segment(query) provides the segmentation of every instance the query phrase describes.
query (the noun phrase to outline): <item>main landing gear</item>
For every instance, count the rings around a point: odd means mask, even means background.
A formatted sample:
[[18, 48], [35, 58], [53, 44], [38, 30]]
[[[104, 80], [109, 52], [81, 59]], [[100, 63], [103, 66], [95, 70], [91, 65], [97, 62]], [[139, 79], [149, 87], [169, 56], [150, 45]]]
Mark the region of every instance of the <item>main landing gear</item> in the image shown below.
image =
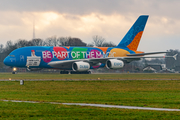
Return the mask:
[[69, 71], [71, 72], [67, 71], [60, 71], [60, 74], [70, 74], [68, 73], [73, 74], [91, 74], [91, 71], [80, 71], [82, 72], [76, 71]]
[[91, 71], [84, 71], [80, 72], [72, 71], [69, 73], [74, 74], [91, 74]]
[[60, 71], [60, 74], [69, 74], [69, 71]]

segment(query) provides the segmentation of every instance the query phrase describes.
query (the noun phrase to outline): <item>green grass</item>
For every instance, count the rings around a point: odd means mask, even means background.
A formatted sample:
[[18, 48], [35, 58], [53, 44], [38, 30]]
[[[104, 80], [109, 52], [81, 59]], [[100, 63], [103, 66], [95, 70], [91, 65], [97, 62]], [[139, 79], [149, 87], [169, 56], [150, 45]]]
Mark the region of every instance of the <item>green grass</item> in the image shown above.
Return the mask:
[[[102, 104], [121, 105], [125, 105], [145, 107], [172, 108], [176, 109], [180, 109], [180, 80], [113, 80], [110, 81], [106, 80], [94, 80], [90, 81], [86, 80], [76, 81], [70, 80], [72, 81], [25, 81], [24, 85], [20, 85], [20, 81], [0, 81], [0, 99], [16, 100], [33, 101], [47, 102], [74, 103], [95, 103]], [[121, 109], [107, 108], [85, 107], [77, 106], [55, 105], [43, 103], [20, 103], [4, 102], [0, 102], [0, 118], [3, 119], [57, 119], [180, 119], [180, 112], [171, 112], [153, 111], [135, 110]], [[38, 78], [41, 79], [48, 79], [48, 78], [52, 80], [59, 77], [64, 78], [79, 78], [84, 79], [89, 77], [93, 78], [97, 78], [101, 77], [114, 79], [120, 77], [123, 79], [153, 79], [157, 78], [164, 79], [179, 79], [180, 75], [178, 74], [122, 74], [89, 75], [75, 75], [43, 74], [19, 74], [13, 75], [9, 74], [5, 74], [4, 77], [12, 76], [16, 78], [21, 77], [28, 79]], [[4, 76], [1, 73], [0, 76]]]
[[5, 99], [39, 101], [43, 101], [60, 102], [65, 103], [63, 102], [82, 103], [95, 103], [104, 104], [121, 105], [144, 106], [148, 107], [175, 108], [180, 109], [180, 81], [173, 80], [171, 81], [148, 81], [150, 80], [144, 81], [139, 80], [135, 81], [125, 80], [123, 81], [25, 81], [25, 84], [21, 86], [19, 81], [13, 82], [14, 81], [0, 82], [1, 87], [0, 90], [0, 99]]
[[155, 119], [176, 120], [180, 118], [180, 112], [170, 112], [154, 111], [134, 110], [123, 109], [105, 108], [88, 107], [76, 106], [56, 105], [51, 104], [35, 103], [37, 104], [29, 103], [22, 103], [4, 102], [0, 102], [0, 119], [22, 120], [28, 119], [29, 120], [54, 120], [65, 119], [70, 120], [68, 119], [84, 120], [88, 119], [105, 120], [119, 119], [130, 120], [135, 120], [148, 119], [152, 120]]
[[1, 73], [0, 75], [0, 79], [10, 79], [8, 78], [15, 79], [48, 79], [52, 80], [55, 79], [99, 79], [97, 78], [104, 79], [180, 79], [180, 75], [178, 74], [66, 74], [50, 73], [43, 74], [39, 73], [20, 73], [16, 74], [6, 73]]

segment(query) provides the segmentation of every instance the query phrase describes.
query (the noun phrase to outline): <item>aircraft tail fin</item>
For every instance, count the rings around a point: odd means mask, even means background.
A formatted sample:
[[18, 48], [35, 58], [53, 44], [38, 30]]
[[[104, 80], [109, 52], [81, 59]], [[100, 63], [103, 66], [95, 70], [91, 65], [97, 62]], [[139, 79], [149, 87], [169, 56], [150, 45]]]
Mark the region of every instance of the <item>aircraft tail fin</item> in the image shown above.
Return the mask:
[[119, 48], [129, 48], [131, 50], [136, 51], [138, 47], [140, 40], [144, 30], [147, 20], [149, 16], [147, 15], [143, 15], [139, 16], [139, 17], [130, 29], [121, 41], [116, 47]]

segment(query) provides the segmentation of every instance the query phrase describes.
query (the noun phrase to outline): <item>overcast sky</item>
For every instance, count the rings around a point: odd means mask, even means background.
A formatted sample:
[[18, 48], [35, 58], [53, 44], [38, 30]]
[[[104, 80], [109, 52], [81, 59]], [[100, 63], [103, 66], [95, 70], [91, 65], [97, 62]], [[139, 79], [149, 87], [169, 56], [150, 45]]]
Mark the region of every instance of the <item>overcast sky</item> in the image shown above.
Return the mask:
[[179, 0], [0, 0], [0, 40], [1, 44], [5, 44], [9, 39], [15, 42], [19, 39], [23, 39], [30, 40], [33, 38], [33, 21], [35, 21], [36, 38], [46, 39], [46, 38], [54, 36], [59, 37], [70, 37], [68, 36], [79, 38], [83, 41], [87, 43], [92, 43], [92, 36], [97, 35], [101, 36], [105, 38], [106, 42], [112, 42], [118, 44], [132, 25], [140, 15], [150, 15], [140, 43], [138, 50], [147, 52], [160, 51], [165, 51], [171, 49], [180, 49], [180, 2]]

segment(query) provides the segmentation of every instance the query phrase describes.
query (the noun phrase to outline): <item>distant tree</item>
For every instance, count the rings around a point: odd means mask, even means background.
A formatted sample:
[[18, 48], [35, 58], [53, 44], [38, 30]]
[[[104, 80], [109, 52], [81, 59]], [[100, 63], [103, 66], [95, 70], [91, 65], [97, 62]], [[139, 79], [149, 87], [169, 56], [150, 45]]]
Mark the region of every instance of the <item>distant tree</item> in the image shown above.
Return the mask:
[[6, 42], [6, 49], [10, 49], [13, 45], [12, 41], [10, 40]]
[[89, 47], [93, 47], [94, 46], [93, 43], [88, 43], [87, 46]]
[[16, 42], [15, 44], [16, 48], [19, 48], [29, 46], [33, 46], [33, 45], [32, 41], [22, 40], [18, 40], [17, 44]]
[[18, 48], [13, 44], [13, 42], [11, 40], [9, 41], [7, 41], [6, 46], [5, 50], [4, 48], [3, 56], [6, 56], [4, 58], [14, 50]]
[[1, 54], [4, 50], [4, 47], [3, 49], [4, 45], [2, 44], [0, 44], [0, 52]]
[[31, 41], [34, 47], [35, 46], [43, 46], [43, 42], [45, 42], [41, 39], [32, 39]]
[[96, 35], [94, 36], [93, 37], [93, 44], [98, 47], [102, 47], [103, 43], [105, 40], [103, 37]]
[[[0, 64], [1, 64], [4, 59], [5, 57], [4, 52], [3, 54], [4, 51], [3, 44], [0, 44]], [[0, 65], [1, 66], [3, 65]]]
[[67, 45], [68, 43], [68, 38], [66, 37], [60, 37], [59, 36], [58, 41], [61, 47], [62, 46], [69, 46]]
[[65, 45], [63, 40], [67, 39], [62, 37], [60, 38], [56, 38], [56, 36], [52, 37], [50, 37], [45, 40], [44, 42], [44, 46], [64, 46]]
[[52, 37], [51, 38], [52, 46], [60, 46], [61, 44], [59, 40], [59, 39], [56, 38], [56, 36]]
[[164, 58], [156, 58], [152, 59], [146, 60], [147, 63], [154, 63], [161, 64], [165, 64], [165, 62]]
[[50, 36], [50, 38], [47, 38], [44, 42], [44, 46], [54, 46], [53, 40]]
[[67, 45], [70, 46], [86, 46], [87, 44], [83, 42], [82, 41], [81, 39], [77, 38], [73, 38], [69, 37], [68, 41], [66, 42], [68, 42]]
[[114, 43], [110, 42], [105, 42], [100, 46], [105, 47], [115, 47], [116, 45]]
[[166, 52], [166, 56], [172, 56], [176, 54], [179, 54], [177, 55], [176, 59], [177, 57], [176, 61], [175, 59], [171, 57], [167, 57], [165, 58], [166, 66], [168, 69], [172, 69], [176, 67], [176, 66], [180, 66], [180, 57], [179, 53], [180, 54], [179, 50], [174, 50], [170, 49], [170, 51], [169, 49], [167, 54]]

